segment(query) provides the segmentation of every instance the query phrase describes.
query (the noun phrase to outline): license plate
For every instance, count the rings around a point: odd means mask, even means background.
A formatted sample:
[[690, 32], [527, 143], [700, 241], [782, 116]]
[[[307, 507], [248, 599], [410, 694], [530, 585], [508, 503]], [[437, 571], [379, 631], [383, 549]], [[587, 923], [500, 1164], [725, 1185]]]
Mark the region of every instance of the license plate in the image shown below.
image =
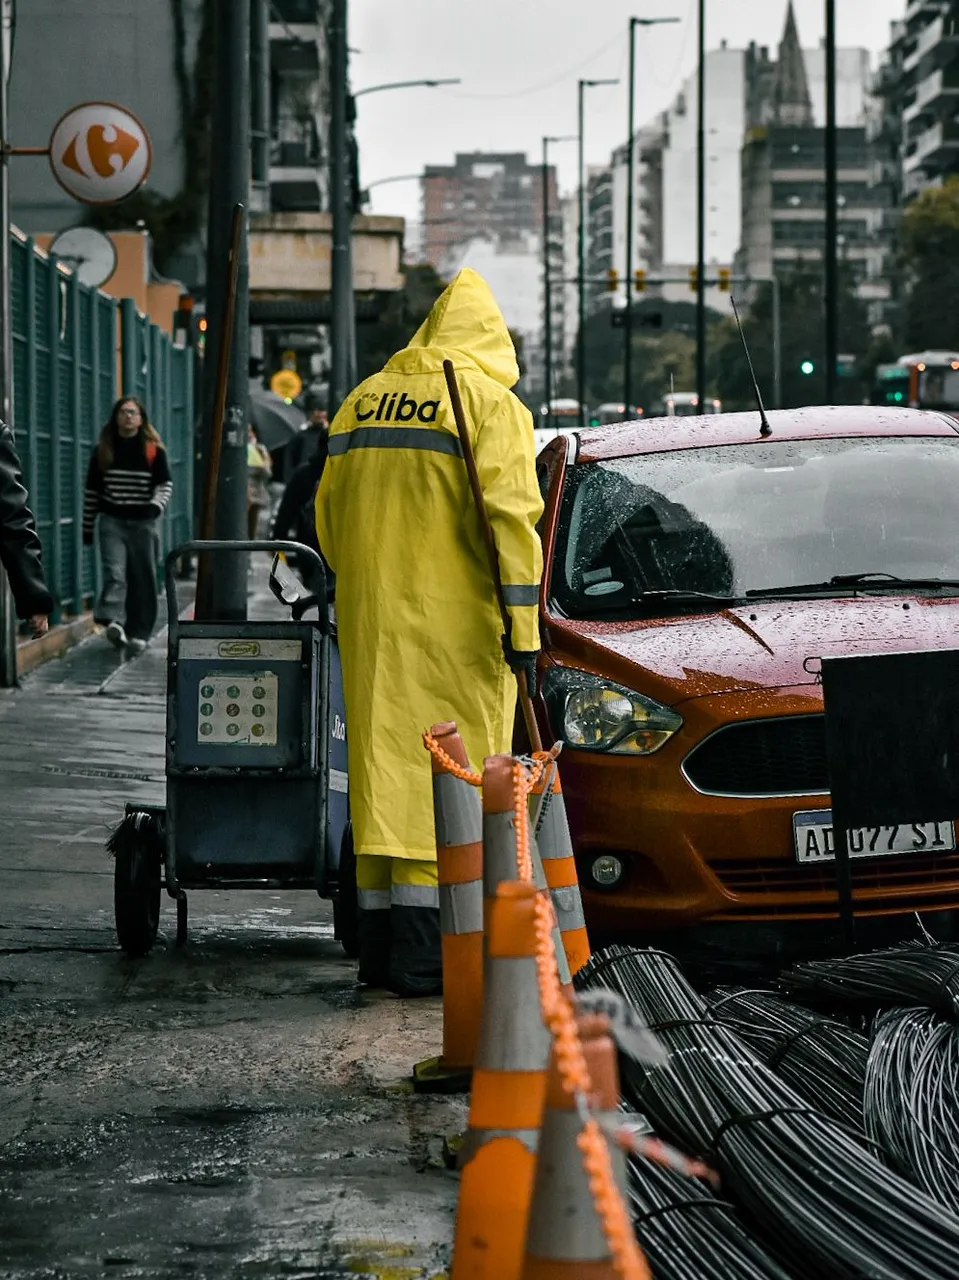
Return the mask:
[[[917, 854], [949, 851], [957, 848], [953, 821], [928, 821], [897, 826], [866, 827], [850, 830], [847, 838], [850, 858], [872, 858], [913, 853]], [[801, 863], [817, 863], [834, 861], [836, 856], [831, 810], [798, 811], [792, 816], [797, 861]]]

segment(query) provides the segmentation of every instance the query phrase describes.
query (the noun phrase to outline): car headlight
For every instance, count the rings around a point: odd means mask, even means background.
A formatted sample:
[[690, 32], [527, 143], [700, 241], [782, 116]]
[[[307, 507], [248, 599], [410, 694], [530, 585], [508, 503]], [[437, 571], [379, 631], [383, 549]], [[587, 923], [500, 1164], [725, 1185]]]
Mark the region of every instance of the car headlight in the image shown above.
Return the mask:
[[682, 717], [675, 711], [649, 698], [604, 679], [583, 671], [553, 667], [546, 674], [543, 691], [552, 712], [554, 726], [569, 745], [576, 748], [618, 754], [650, 755], [660, 749], [683, 724]]

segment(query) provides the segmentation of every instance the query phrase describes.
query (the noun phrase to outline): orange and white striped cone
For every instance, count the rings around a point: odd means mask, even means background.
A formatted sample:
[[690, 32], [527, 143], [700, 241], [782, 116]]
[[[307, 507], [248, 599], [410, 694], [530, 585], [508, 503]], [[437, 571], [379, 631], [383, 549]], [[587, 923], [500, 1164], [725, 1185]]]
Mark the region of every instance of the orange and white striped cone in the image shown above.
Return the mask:
[[[478, 788], [447, 771], [436, 757], [431, 755], [442, 940], [442, 972], [454, 979], [443, 983], [443, 1054], [414, 1065], [413, 1080], [415, 1092], [467, 1092], [479, 1036], [483, 997], [483, 828], [482, 807]], [[470, 769], [465, 747], [453, 721], [432, 726], [431, 735], [448, 756], [463, 769]]]
[[535, 836], [553, 903], [570, 971], [574, 975], [586, 964], [591, 955], [576, 865], [572, 847], [559, 771], [556, 762], [552, 761], [545, 769], [530, 796], [531, 823], [536, 827]]
[[[584, 1157], [578, 1141], [584, 1127], [574, 1097], [564, 1089], [554, 1045], [548, 1076], [547, 1091], [521, 1280], [650, 1280], [650, 1274], [638, 1248], [626, 1210], [626, 1154], [607, 1143], [600, 1129], [596, 1137], [609, 1151], [613, 1185], [604, 1189], [605, 1202], [611, 1205], [619, 1197], [616, 1229], [626, 1235], [619, 1242], [628, 1263], [624, 1272], [617, 1271], [608, 1223], [603, 1223], [597, 1210]], [[578, 1017], [577, 1026], [592, 1090], [590, 1101], [598, 1121], [615, 1124], [620, 1099], [616, 1051], [606, 1015], [589, 1014]]]
[[489, 908], [483, 1016], [473, 1079], [468, 1131], [460, 1155], [461, 1179], [455, 1231], [451, 1280], [520, 1280], [551, 1039], [542, 1017], [537, 977], [535, 924], [537, 892], [532, 885], [514, 880], [499, 885]]
[[[513, 774], [516, 759], [507, 755], [487, 757], [484, 763], [482, 808], [483, 812], [483, 871], [484, 917], [488, 915], [489, 906], [498, 885], [504, 881], [516, 879], [518, 872], [516, 819]], [[553, 937], [561, 986], [572, 993], [571, 976], [558, 924], [554, 921]], [[537, 890], [548, 896], [549, 888], [535, 838], [530, 830], [530, 852], [533, 869], [533, 883]]]

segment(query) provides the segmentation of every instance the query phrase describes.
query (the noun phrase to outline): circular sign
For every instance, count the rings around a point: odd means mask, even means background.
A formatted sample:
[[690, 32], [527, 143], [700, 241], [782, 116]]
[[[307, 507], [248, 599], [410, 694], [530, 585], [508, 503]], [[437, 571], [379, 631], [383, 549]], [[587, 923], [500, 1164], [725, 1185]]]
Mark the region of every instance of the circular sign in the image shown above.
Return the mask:
[[270, 387], [274, 393], [287, 400], [293, 400], [302, 390], [302, 380], [294, 370], [282, 369], [272, 375]]
[[49, 247], [49, 252], [75, 271], [81, 283], [96, 288], [100, 287], [112, 277], [117, 265], [117, 251], [110, 237], [92, 227], [80, 226], [67, 229], [56, 236]]
[[129, 196], [145, 181], [151, 167], [152, 151], [149, 135], [135, 115], [118, 105], [106, 102], [89, 102], [74, 107], [62, 116], [53, 129], [50, 142], [50, 163], [55, 179], [74, 198], [90, 204], [107, 204], [119, 202]]

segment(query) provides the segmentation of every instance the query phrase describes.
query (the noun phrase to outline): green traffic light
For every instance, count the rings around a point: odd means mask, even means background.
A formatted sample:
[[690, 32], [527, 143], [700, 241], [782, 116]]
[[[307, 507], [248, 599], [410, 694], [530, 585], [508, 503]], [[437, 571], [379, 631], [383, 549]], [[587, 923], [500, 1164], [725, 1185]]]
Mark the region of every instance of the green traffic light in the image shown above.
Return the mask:
[[807, 359], [802, 362], [800, 367], [801, 371], [804, 375], [811, 375], [814, 371], [814, 363]]

